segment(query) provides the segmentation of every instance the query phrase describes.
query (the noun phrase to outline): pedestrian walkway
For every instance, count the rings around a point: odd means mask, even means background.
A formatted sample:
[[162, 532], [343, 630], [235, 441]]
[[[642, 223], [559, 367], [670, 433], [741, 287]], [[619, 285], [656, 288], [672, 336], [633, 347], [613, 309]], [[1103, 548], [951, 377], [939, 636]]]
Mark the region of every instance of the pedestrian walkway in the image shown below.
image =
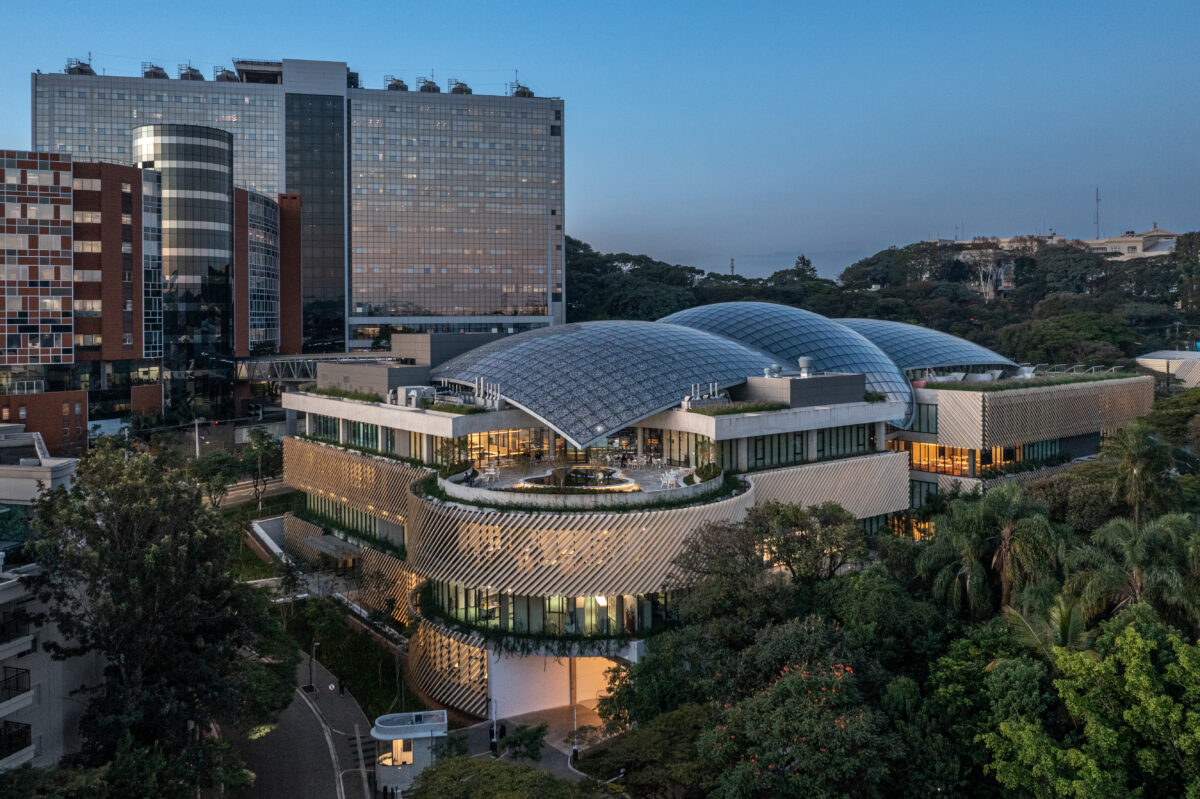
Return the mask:
[[[540, 761], [522, 761], [529, 765], [552, 774], [557, 777], [574, 781], [582, 780], [584, 775], [571, 769], [568, 764], [572, 746], [567, 742], [567, 735], [575, 728], [577, 712], [579, 726], [602, 726], [602, 722], [595, 708], [595, 701], [574, 706], [565, 706], [496, 720], [496, 727], [511, 733], [519, 726], [535, 727], [543, 723], [548, 724]], [[492, 721], [486, 721], [457, 732], [467, 737], [469, 755], [473, 757], [490, 756]]]

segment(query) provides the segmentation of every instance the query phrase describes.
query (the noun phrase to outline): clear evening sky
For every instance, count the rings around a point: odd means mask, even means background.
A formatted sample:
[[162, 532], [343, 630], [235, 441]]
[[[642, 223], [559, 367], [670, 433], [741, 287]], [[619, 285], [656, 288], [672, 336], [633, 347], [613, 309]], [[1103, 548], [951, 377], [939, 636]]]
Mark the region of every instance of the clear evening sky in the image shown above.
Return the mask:
[[479, 93], [501, 93], [515, 70], [535, 92], [567, 99], [567, 232], [603, 250], [647, 253], [664, 260], [723, 270], [734, 256], [740, 273], [761, 274], [786, 266], [802, 251], [830, 276], [865, 253], [934, 236], [1007, 235], [1055, 230], [1072, 237], [1092, 237], [1095, 187], [1101, 186], [1101, 233], [1111, 235], [1152, 224], [1181, 233], [1200, 228], [1200, 161], [1195, 154], [1200, 121], [1200, 52], [1195, 43], [1200, 6], [1192, 2], [944, 2], [504, 2], [273, 2], [103, 3], [12, 4], [5, 10], [5, 45], [0, 54], [0, 147], [29, 147], [29, 72], [62, 70], [67, 57], [91, 58], [98, 73], [136, 75], [142, 61], [154, 61], [171, 72], [188, 60], [207, 74], [233, 57], [346, 60], [368, 87], [383, 87], [383, 75], [463, 79]]

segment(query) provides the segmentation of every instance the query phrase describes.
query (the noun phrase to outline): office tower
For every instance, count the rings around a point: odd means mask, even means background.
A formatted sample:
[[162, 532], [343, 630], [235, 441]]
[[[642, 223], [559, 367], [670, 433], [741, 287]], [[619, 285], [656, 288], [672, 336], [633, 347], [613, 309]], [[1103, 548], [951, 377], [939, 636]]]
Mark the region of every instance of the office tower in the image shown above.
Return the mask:
[[136, 127], [133, 132], [135, 163], [144, 170], [155, 170], [160, 173], [164, 216], [161, 252], [164, 383], [173, 403], [190, 401], [209, 406], [208, 414], [224, 412], [230, 403], [233, 371], [233, 235], [232, 134], [217, 129], [190, 125], [159, 124]]
[[66, 73], [32, 75], [33, 145], [39, 153], [70, 154], [80, 159], [134, 163], [132, 131], [140, 125], [185, 124], [215, 127], [233, 135], [233, 185], [272, 195], [280, 191], [300, 195], [304, 350], [331, 351], [368, 344], [387, 326], [425, 331], [518, 331], [563, 321], [563, 103], [516, 84], [509, 95], [476, 95], [465, 83], [450, 81], [448, 91], [423, 79], [415, 91], [392, 77], [382, 89], [364, 89], [345, 63], [285, 59], [281, 61], [234, 60], [233, 69], [217, 68], [210, 82], [191, 66], [180, 67], [178, 81], [156, 66], [145, 64], [141, 78], [97, 75], [89, 65], [69, 61]]
[[[299, 352], [299, 196], [281, 194], [277, 200], [228, 186], [228, 172], [212, 168], [229, 134], [209, 128], [142, 127], [143, 162], [156, 168], [75, 161], [65, 155], [0, 150], [0, 202], [4, 211], [0, 236], [0, 275], [4, 296], [4, 337], [0, 357], [0, 422], [18, 422], [41, 434], [51, 452], [75, 453], [81, 450], [92, 425], [113, 433], [132, 411], [151, 413], [183, 402], [202, 415], [234, 411], [233, 359], [263, 352]], [[205, 142], [196, 152], [179, 139]], [[215, 368], [223, 375], [223, 385], [210, 377]], [[162, 385], [163, 368], [172, 379]]]

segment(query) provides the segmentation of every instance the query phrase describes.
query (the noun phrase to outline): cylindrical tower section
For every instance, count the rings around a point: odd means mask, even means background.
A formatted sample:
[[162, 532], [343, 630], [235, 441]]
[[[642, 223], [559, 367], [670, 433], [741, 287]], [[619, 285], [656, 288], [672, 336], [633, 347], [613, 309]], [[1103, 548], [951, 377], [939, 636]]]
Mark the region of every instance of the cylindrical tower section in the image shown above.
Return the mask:
[[214, 416], [227, 414], [232, 408], [233, 344], [233, 138], [229, 132], [202, 126], [154, 123], [133, 129], [135, 161], [140, 167], [158, 170], [162, 177], [163, 371], [170, 405], [190, 404], [196, 414]]

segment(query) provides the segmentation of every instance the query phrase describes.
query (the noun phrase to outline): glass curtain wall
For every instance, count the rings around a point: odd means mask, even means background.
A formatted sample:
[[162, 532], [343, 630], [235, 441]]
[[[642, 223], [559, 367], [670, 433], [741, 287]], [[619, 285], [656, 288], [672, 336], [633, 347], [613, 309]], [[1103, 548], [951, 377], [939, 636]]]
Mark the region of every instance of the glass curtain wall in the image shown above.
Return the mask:
[[226, 416], [232, 409], [233, 298], [232, 293], [233, 233], [233, 141], [231, 133], [206, 126], [161, 124], [136, 127], [133, 133], [136, 164], [144, 169], [156, 169], [161, 175], [162, 206], [163, 356], [167, 394], [172, 405], [190, 404], [197, 415]]

